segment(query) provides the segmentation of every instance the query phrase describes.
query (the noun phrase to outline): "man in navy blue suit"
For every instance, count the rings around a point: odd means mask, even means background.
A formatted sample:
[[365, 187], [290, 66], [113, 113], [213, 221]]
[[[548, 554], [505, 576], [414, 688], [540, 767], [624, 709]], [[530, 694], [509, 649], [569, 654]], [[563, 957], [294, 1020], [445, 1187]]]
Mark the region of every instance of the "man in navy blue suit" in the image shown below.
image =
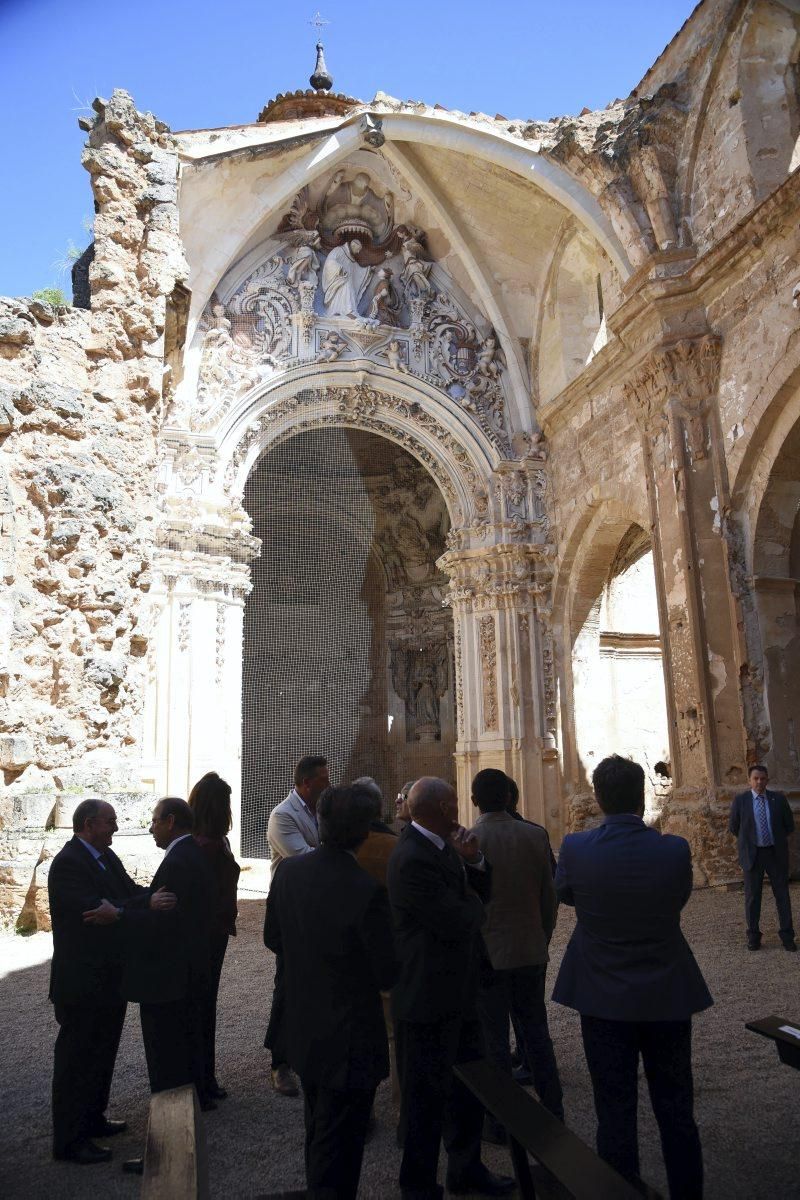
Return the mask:
[[577, 923], [564, 956], [552, 998], [580, 1012], [583, 1043], [594, 1092], [598, 1154], [630, 1181], [637, 1181], [639, 1170], [637, 1135], [638, 1063], [641, 1055], [660, 1135], [671, 1198], [695, 1200], [703, 1195], [703, 1166], [699, 1134], [694, 1120], [691, 1057], [691, 1016], [714, 1003], [680, 927], [680, 914], [692, 891], [691, 849], [684, 838], [659, 833], [644, 824], [644, 773], [640, 765], [615, 755], [600, 762], [592, 775], [595, 795], [606, 820], [596, 829], [566, 836], [561, 847], [555, 882], [558, 899], [576, 908]]
[[785, 795], [767, 789], [768, 775], [766, 767], [755, 763], [749, 770], [750, 789], [733, 798], [728, 829], [737, 836], [738, 856], [744, 877], [747, 946], [752, 951], [757, 951], [761, 944], [760, 919], [762, 891], [764, 874], [768, 875], [777, 906], [781, 942], [787, 951], [796, 951], [789, 888], [789, 857], [788, 838], [795, 828], [793, 815]]

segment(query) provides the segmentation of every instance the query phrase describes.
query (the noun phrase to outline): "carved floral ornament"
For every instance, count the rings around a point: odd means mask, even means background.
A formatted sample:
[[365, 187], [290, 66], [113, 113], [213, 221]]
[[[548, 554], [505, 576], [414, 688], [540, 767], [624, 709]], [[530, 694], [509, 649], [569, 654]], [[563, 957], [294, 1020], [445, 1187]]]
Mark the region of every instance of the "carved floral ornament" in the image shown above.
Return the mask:
[[640, 364], [634, 376], [624, 383], [623, 389], [626, 402], [642, 429], [648, 429], [663, 413], [668, 403], [672, 402], [688, 412], [702, 410], [716, 391], [719, 377], [722, 341], [717, 335], [708, 334], [701, 337], [683, 339], [667, 346], [659, 346]]
[[550, 606], [551, 560], [552, 551], [549, 546], [521, 546], [502, 544], [481, 553], [446, 551], [437, 564], [450, 578], [450, 589], [445, 602], [455, 608], [471, 607], [475, 611], [507, 607], [524, 609], [534, 607], [540, 615], [549, 615]]
[[370, 360], [397, 375], [421, 378], [460, 407], [467, 422], [474, 422], [503, 458], [513, 456], [506, 414], [506, 362], [495, 330], [430, 255], [425, 230], [398, 218], [397, 207], [413, 208], [413, 196], [385, 188], [365, 170], [341, 168], [301, 190], [253, 267], [221, 282], [204, 310], [196, 341], [200, 362], [196, 399], [187, 408], [171, 413], [172, 420], [197, 430], [212, 429], [239, 398], [304, 362], [329, 363]]

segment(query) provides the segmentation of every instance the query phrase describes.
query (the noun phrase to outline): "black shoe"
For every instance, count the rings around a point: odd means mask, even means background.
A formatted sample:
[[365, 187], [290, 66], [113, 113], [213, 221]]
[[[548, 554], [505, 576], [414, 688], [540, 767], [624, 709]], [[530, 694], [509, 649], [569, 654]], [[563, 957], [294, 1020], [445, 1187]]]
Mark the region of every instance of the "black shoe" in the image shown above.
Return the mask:
[[516, 1182], [513, 1177], [499, 1175], [491, 1172], [485, 1165], [481, 1164], [476, 1170], [465, 1176], [452, 1177], [448, 1174], [446, 1181], [446, 1185], [448, 1192], [454, 1195], [464, 1195], [473, 1193], [486, 1196], [502, 1196], [512, 1193], [516, 1187]]
[[786, 951], [793, 952], [797, 952], [797, 945], [794, 936], [783, 937], [782, 935], [781, 940], [783, 947]]
[[122, 1168], [123, 1172], [130, 1174], [142, 1175], [144, 1168], [143, 1158], [135, 1158], [124, 1161], [122, 1164]]
[[90, 1137], [111, 1137], [126, 1131], [128, 1127], [126, 1121], [104, 1117], [90, 1129]]
[[533, 1076], [527, 1066], [523, 1064], [513, 1069], [512, 1076], [515, 1082], [523, 1086], [531, 1086], [534, 1082]]
[[217, 1103], [207, 1095], [203, 1095], [199, 1100], [200, 1108], [202, 1112], [213, 1111], [217, 1109]]
[[227, 1090], [218, 1083], [215, 1078], [205, 1089], [204, 1095], [211, 1100], [223, 1100], [227, 1098], [228, 1094]]
[[88, 1165], [111, 1161], [112, 1155], [110, 1148], [98, 1146], [87, 1137], [74, 1142], [62, 1152], [53, 1154], [56, 1160], [73, 1162], [82, 1165]]
[[751, 951], [756, 951], [760, 949], [762, 937], [760, 933], [754, 934], [747, 934], [747, 948]]

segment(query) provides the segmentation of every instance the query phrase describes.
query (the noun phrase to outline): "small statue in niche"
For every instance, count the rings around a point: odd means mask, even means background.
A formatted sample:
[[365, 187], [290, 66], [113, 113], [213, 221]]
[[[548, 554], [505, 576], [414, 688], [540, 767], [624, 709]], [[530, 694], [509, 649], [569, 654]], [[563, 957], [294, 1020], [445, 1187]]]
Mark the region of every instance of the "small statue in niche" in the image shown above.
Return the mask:
[[419, 679], [414, 700], [414, 710], [417, 727], [429, 725], [435, 726], [438, 732], [439, 724], [439, 702], [434, 688], [435, 676], [433, 668], [429, 666], [423, 670]]
[[301, 283], [312, 283], [316, 286], [320, 261], [317, 253], [321, 248], [321, 240], [318, 231], [294, 234], [294, 246], [287, 259], [286, 282], [292, 286], [297, 286]]
[[383, 267], [378, 270], [378, 284], [369, 308], [368, 317], [376, 319], [381, 324], [396, 327], [399, 323], [400, 300], [393, 285], [393, 274], [391, 268]]
[[502, 366], [502, 356], [497, 347], [496, 338], [490, 335], [483, 340], [478, 350], [476, 358], [476, 373], [484, 377], [494, 380], [498, 379]]
[[386, 358], [389, 368], [400, 373], [409, 373], [403, 358], [401, 343], [396, 339], [392, 339], [379, 353]]
[[320, 343], [319, 353], [317, 357], [320, 362], [335, 362], [347, 348], [347, 343], [335, 330], [325, 333]]

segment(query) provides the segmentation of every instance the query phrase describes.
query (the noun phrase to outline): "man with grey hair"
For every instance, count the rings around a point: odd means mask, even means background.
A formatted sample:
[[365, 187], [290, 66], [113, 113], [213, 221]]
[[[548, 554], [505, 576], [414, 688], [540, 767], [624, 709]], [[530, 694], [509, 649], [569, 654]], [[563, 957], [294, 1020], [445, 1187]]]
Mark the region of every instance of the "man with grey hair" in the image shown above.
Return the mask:
[[482, 948], [483, 905], [490, 897], [491, 871], [474, 836], [458, 824], [458, 801], [454, 789], [442, 779], [424, 776], [413, 785], [408, 800], [411, 822], [401, 835], [388, 867], [388, 889], [394, 917], [400, 975], [392, 993], [401, 1090], [400, 1136], [404, 1147], [399, 1181], [405, 1200], [432, 1200], [442, 1194], [436, 1178], [440, 1143], [443, 1139], [448, 1157], [446, 1184], [452, 1194], [504, 1195], [514, 1189], [514, 1180], [491, 1173], [479, 1158], [483, 1108], [469, 1090], [454, 1076], [453, 1065], [484, 1056], [476, 1003]]
[[[165, 912], [175, 906], [175, 896], [164, 889], [154, 892], [135, 884], [110, 846], [118, 828], [115, 810], [109, 803], [94, 798], [81, 801], [73, 815], [73, 837], [53, 858], [47, 878], [53, 937], [50, 995], [59, 1029], [54, 1051], [52, 1098], [54, 1158], [86, 1165], [110, 1160], [111, 1150], [92, 1141], [96, 1137], [109, 1137], [125, 1131], [126, 1122], [108, 1118], [105, 1114], [126, 1007], [120, 988], [122, 972], [122, 933], [128, 907], [149, 905], [154, 912]], [[94, 922], [89, 915], [105, 906], [105, 920]]]

